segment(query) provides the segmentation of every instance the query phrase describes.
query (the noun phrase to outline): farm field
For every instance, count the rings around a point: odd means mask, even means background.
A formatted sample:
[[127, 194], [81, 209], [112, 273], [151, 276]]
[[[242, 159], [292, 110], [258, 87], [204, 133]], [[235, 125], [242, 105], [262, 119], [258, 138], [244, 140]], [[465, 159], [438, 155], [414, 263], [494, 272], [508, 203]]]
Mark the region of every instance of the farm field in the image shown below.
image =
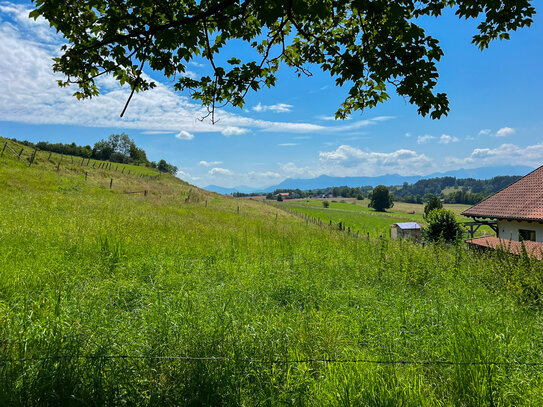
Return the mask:
[[[326, 222], [331, 221], [335, 224], [341, 222], [352, 229], [364, 234], [369, 233], [374, 236], [388, 236], [391, 224], [399, 222], [417, 222], [424, 225], [423, 213], [424, 205], [399, 202], [395, 202], [393, 207], [384, 212], [378, 212], [368, 207], [369, 199], [362, 200], [334, 198], [335, 199], [326, 199], [330, 204], [329, 208], [323, 208], [322, 200], [312, 199], [286, 200], [282, 202], [268, 201], [277, 206], [308, 215]], [[461, 216], [460, 213], [470, 207], [470, 205], [450, 204], [445, 204], [444, 208], [451, 210], [458, 216], [459, 221], [469, 221], [472, 219]], [[486, 226], [480, 228], [479, 233], [493, 234], [492, 230]], [[409, 214], [412, 210], [415, 214]]]
[[[541, 262], [498, 254], [474, 255], [461, 247], [423, 246], [380, 238], [358, 239], [304, 222], [279, 208], [256, 201], [229, 199], [199, 189], [173, 177], [145, 178], [116, 171], [83, 169], [77, 161], [59, 168], [43, 159], [29, 168], [29, 162], [4, 153], [0, 163], [0, 405], [173, 405], [448, 406], [543, 405], [542, 278]], [[363, 205], [331, 203], [331, 209], [348, 212], [342, 205], [369, 213]], [[403, 220], [410, 217], [394, 212], [388, 215]], [[146, 189], [148, 195], [123, 193]]]

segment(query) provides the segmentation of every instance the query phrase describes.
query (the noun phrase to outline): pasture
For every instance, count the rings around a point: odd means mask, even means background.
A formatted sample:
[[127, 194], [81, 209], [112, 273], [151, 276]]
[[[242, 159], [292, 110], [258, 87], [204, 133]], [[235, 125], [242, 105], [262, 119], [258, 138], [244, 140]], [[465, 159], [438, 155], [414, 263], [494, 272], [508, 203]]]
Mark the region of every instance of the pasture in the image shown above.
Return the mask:
[[[0, 160], [0, 405], [176, 405], [443, 406], [543, 405], [543, 355], [541, 302], [543, 266], [533, 260], [500, 255], [474, 255], [461, 247], [428, 246], [375, 238], [364, 240], [304, 222], [278, 208], [258, 202], [229, 199], [198, 189], [169, 175], [150, 180], [122, 174], [112, 190], [107, 187], [113, 173], [94, 171], [86, 182], [81, 167], [71, 163], [57, 172], [55, 165], [32, 165], [4, 155]], [[361, 213], [370, 213], [361, 205], [332, 203], [331, 209], [355, 208]], [[121, 193], [143, 187], [150, 191], [148, 195]], [[403, 220], [409, 216], [389, 214]]]

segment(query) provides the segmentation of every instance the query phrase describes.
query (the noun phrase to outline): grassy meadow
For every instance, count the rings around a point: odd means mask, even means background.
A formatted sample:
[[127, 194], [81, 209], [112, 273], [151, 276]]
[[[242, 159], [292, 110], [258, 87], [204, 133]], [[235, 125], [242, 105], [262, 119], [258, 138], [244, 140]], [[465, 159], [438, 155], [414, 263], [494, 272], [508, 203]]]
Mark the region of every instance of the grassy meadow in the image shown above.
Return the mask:
[[[542, 263], [500, 254], [475, 255], [461, 247], [421, 246], [407, 242], [392, 242], [384, 238], [356, 239], [340, 232], [305, 223], [282, 209], [259, 202], [231, 199], [203, 191], [168, 175], [153, 179], [111, 171], [85, 169], [75, 160], [56, 170], [56, 164], [45, 159], [32, 166], [6, 153], [0, 160], [0, 405], [94, 405], [357, 406], [476, 406], [543, 405], [543, 363]], [[149, 195], [123, 193], [147, 188]]]
[[[369, 199], [362, 200], [335, 198], [333, 199], [309, 199], [286, 200], [282, 202], [268, 201], [274, 205], [313, 217], [327, 223], [331, 221], [335, 224], [341, 222], [353, 230], [357, 230], [365, 235], [368, 233], [373, 236], [388, 236], [391, 225], [398, 222], [417, 222], [424, 225], [424, 205], [399, 202], [395, 202], [393, 207], [384, 212], [380, 212], [368, 207]], [[471, 221], [472, 219], [461, 216], [461, 213], [471, 205], [451, 204], [445, 204], [443, 208], [451, 210], [457, 215], [459, 221]], [[478, 234], [494, 234], [488, 226], [480, 227]], [[329, 201], [329, 208], [323, 208], [323, 200]]]

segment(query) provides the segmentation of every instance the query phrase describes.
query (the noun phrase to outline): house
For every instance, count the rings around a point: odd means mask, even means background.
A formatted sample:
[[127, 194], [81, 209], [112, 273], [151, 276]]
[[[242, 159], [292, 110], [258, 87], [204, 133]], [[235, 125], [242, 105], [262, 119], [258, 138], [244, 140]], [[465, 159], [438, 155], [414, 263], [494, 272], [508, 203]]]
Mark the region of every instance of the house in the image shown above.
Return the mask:
[[391, 226], [390, 232], [390, 236], [393, 240], [406, 239], [422, 240], [422, 227], [418, 223], [414, 222], [407, 222], [405, 223], [396, 223]]
[[539, 253], [543, 253], [543, 166], [542, 166], [476, 205], [463, 212], [462, 215], [473, 218], [473, 223], [484, 224], [496, 224], [492, 226], [496, 233], [495, 237], [468, 238], [467, 243], [478, 247], [495, 249], [500, 247], [514, 254], [519, 254], [522, 246], [520, 242], [525, 241], [524, 245], [529, 254], [542, 258]]

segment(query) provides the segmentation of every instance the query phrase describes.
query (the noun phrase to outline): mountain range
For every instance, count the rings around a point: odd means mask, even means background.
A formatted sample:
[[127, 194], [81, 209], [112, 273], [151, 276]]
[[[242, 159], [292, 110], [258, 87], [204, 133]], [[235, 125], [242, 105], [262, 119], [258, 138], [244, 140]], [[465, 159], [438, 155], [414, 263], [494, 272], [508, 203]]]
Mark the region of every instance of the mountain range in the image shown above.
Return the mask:
[[423, 176], [404, 176], [397, 174], [390, 174], [373, 177], [332, 177], [325, 174], [315, 178], [305, 179], [288, 178], [276, 185], [263, 188], [254, 188], [246, 186], [237, 186], [232, 188], [228, 188], [215, 185], [207, 185], [204, 189], [222, 194], [231, 194], [235, 192], [248, 193], [255, 193], [259, 192], [266, 193], [275, 191], [277, 189], [298, 189], [302, 190], [319, 189], [331, 187], [347, 186], [352, 187], [385, 185], [390, 186], [397, 185], [401, 185], [405, 182], [411, 184], [423, 179], [451, 176], [459, 179], [464, 178], [487, 179], [502, 175], [525, 175], [533, 170], [533, 167], [523, 166], [496, 166], [492, 167], [484, 167], [473, 169], [462, 169], [439, 173], [435, 173]]

